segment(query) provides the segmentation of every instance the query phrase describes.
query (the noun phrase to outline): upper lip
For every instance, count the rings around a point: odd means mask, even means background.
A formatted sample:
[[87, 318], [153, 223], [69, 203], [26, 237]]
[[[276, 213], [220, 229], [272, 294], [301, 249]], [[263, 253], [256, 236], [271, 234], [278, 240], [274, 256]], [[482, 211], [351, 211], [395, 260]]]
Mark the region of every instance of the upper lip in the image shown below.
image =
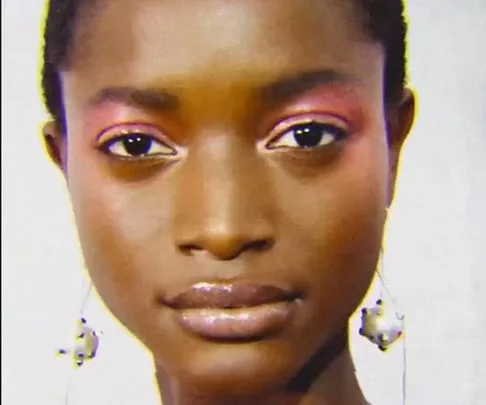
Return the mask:
[[272, 303], [286, 301], [291, 301], [297, 298], [297, 294], [276, 286], [270, 285], [262, 285], [247, 283], [219, 283], [201, 282], [192, 286], [188, 289], [173, 297], [161, 299], [162, 303], [174, 309], [209, 308], [218, 308], [225, 309], [250, 307]]

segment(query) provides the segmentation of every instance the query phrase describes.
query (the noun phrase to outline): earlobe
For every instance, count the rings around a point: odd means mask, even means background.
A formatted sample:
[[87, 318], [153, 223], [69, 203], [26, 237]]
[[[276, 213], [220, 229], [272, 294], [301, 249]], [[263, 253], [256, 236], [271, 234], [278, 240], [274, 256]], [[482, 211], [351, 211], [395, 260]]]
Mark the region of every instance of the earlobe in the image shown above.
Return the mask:
[[65, 136], [61, 132], [58, 125], [54, 121], [50, 121], [45, 124], [42, 131], [44, 145], [49, 156], [53, 163], [61, 169], [65, 174], [66, 158], [66, 147]]
[[401, 150], [413, 125], [415, 117], [415, 110], [416, 100], [414, 92], [409, 89], [405, 89], [401, 102], [390, 111], [388, 113], [388, 126], [387, 130], [388, 134], [389, 156], [389, 184], [388, 207], [391, 205], [394, 197], [395, 187], [400, 159]]

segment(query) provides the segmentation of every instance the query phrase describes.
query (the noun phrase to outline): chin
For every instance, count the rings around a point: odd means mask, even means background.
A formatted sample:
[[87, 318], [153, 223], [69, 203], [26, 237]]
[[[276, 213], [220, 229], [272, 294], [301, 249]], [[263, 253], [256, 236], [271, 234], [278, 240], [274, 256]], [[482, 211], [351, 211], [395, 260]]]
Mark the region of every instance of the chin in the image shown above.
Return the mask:
[[178, 359], [178, 363], [171, 365], [161, 360], [160, 364], [164, 364], [165, 368], [181, 389], [189, 388], [209, 396], [217, 396], [222, 395], [231, 397], [252, 396], [272, 390], [291, 380], [301, 366], [295, 357], [295, 350], [282, 342], [268, 341], [244, 343], [223, 343], [205, 342], [201, 345], [195, 346], [190, 350], [185, 351], [184, 357]]

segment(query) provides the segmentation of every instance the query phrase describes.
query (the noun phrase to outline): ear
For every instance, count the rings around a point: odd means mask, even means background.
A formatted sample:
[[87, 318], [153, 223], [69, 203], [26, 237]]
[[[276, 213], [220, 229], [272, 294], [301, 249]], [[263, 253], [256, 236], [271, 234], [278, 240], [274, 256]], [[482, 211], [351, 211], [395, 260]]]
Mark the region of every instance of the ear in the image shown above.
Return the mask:
[[58, 124], [54, 121], [50, 121], [45, 124], [42, 131], [44, 145], [49, 156], [52, 162], [66, 175], [67, 159], [67, 142], [66, 137], [61, 131]]
[[389, 181], [388, 208], [393, 201], [401, 151], [413, 124], [415, 116], [415, 109], [416, 99], [413, 91], [409, 89], [405, 89], [402, 99], [398, 104], [388, 109], [387, 114], [387, 128], [388, 136], [389, 158]]

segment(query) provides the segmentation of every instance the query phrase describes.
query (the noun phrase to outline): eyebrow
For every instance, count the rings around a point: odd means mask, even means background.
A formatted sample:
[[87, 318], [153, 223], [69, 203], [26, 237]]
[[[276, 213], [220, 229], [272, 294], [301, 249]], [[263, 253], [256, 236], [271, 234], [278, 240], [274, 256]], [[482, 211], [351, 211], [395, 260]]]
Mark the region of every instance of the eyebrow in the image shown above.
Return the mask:
[[357, 85], [361, 82], [359, 78], [349, 73], [332, 69], [327, 69], [323, 70], [316, 70], [303, 72], [280, 79], [263, 88], [262, 93], [262, 98], [266, 103], [273, 104], [281, 104], [287, 101], [313, 89], [319, 86], [344, 85], [343, 86]]
[[[333, 69], [326, 69], [324, 70], [317, 70], [307, 71], [284, 77], [262, 87], [259, 91], [260, 97], [265, 103], [273, 105], [283, 104], [289, 100], [298, 96], [319, 86], [344, 85], [357, 85], [360, 81], [357, 77], [351, 74]], [[180, 105], [180, 101], [177, 96], [163, 89], [148, 88], [142, 89], [128, 86], [126, 87], [107, 87], [102, 89], [89, 99], [88, 105], [92, 107], [96, 107], [109, 102], [119, 103], [151, 111], [169, 111], [177, 109]]]
[[179, 101], [177, 97], [164, 90], [150, 88], [144, 89], [140, 89], [132, 87], [107, 87], [98, 92], [89, 100], [88, 105], [94, 107], [110, 102], [120, 103], [152, 111], [169, 110], [175, 110], [179, 105]]

